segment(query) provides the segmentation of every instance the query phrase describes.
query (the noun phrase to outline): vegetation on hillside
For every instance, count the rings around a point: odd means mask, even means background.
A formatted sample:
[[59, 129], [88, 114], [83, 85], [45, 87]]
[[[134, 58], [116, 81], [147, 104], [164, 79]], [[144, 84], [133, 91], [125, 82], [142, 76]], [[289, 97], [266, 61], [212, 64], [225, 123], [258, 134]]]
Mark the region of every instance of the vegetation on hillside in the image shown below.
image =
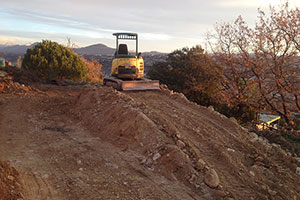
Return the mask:
[[251, 108], [242, 102], [235, 102], [235, 104], [228, 104], [225, 100], [223, 91], [224, 87], [223, 83], [224, 77], [224, 68], [222, 64], [217, 64], [214, 59], [203, 50], [200, 46], [198, 46], [191, 48], [184, 48], [180, 50], [177, 50], [169, 54], [165, 62], [158, 62], [153, 65], [147, 75], [153, 79], [157, 79], [168, 86], [172, 90], [183, 93], [188, 99], [201, 105], [208, 106], [212, 105], [215, 109], [229, 117], [233, 116], [244, 122], [246, 122], [255, 119], [255, 112], [251, 110]]
[[300, 112], [300, 61], [299, 57], [300, 49], [300, 10], [297, 8], [290, 8], [288, 2], [278, 7], [270, 7], [269, 14], [259, 9], [258, 23], [252, 28], [248, 26], [241, 16], [236, 19], [234, 23], [224, 23], [217, 25], [215, 34], [211, 35], [208, 41], [214, 54], [215, 60], [225, 66], [225, 78], [223, 83], [225, 92], [224, 96], [229, 103], [237, 101], [242, 102], [254, 109], [259, 111], [264, 110], [271, 112], [280, 116], [284, 119], [287, 126], [291, 127], [295, 127], [295, 120], [294, 114]]
[[22, 68], [26, 70], [34, 72], [39, 78], [46, 80], [51, 80], [58, 79], [62, 80], [67, 79], [75, 81], [79, 81], [86, 80], [88, 74], [88, 70], [87, 66], [81, 59], [79, 55], [75, 54], [72, 50], [57, 43], [47, 40], [43, 40], [42, 42], [37, 44], [34, 48], [28, 49], [26, 53], [22, 62]]
[[192, 48], [184, 48], [180, 50], [176, 50], [168, 55], [166, 61], [162, 62], [155, 63], [151, 68], [147, 75], [151, 78], [160, 80], [162, 83], [167, 84], [170, 89], [184, 93], [188, 98], [196, 102], [206, 106], [214, 104], [217, 100], [219, 92], [221, 88], [220, 81], [223, 72], [223, 68], [215, 63], [204, 51], [200, 46], [197, 46]]
[[299, 57], [300, 49], [300, 10], [297, 8], [290, 8], [287, 2], [278, 7], [270, 7], [269, 14], [259, 9], [258, 21], [253, 28], [249, 27], [240, 15], [233, 23], [222, 23], [217, 25], [214, 33], [208, 35], [208, 43], [211, 48], [212, 54], [208, 55], [201, 47], [186, 48], [172, 52], [165, 62], [156, 63], [148, 74], [151, 78], [158, 79], [163, 83], [168, 85], [170, 89], [184, 93], [189, 99], [205, 106], [212, 105], [219, 111], [228, 116], [236, 117], [240, 121], [245, 122], [250, 121], [256, 118], [256, 114], [264, 110], [271, 113], [279, 115], [285, 122], [285, 126], [292, 128], [297, 128], [295, 113], [300, 113], [300, 61]]
[[93, 83], [102, 83], [103, 81], [103, 73], [101, 72], [102, 66], [102, 64], [101, 64], [97, 61], [96, 60], [88, 61], [82, 57], [82, 61], [87, 65], [88, 70], [87, 81]]
[[238, 121], [246, 123], [257, 119], [257, 113], [264, 111], [281, 116], [279, 129], [260, 131], [250, 128], [273, 143], [277, 143], [290, 152], [299, 155], [300, 151], [300, 137], [299, 133], [300, 125], [299, 115], [300, 109], [300, 26], [300, 12], [298, 8], [291, 9], [286, 2], [277, 8], [271, 7], [268, 15], [260, 9], [257, 23], [254, 28], [249, 27], [240, 15], [233, 23], [224, 23], [217, 25], [214, 34], [209, 34], [208, 40], [212, 53], [208, 55], [201, 47], [195, 47], [191, 49], [186, 48], [172, 52], [165, 61], [154, 64], [148, 74], [151, 78], [159, 80], [173, 90], [184, 93], [189, 99], [199, 104], [207, 106], [212, 105], [215, 109], [229, 117], [236, 117]]

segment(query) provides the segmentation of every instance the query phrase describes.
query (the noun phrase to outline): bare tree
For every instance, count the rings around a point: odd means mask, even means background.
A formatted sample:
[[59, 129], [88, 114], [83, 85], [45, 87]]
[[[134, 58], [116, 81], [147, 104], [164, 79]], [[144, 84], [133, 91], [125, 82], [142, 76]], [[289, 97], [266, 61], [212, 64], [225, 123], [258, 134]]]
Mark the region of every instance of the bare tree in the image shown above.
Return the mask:
[[224, 94], [227, 98], [228, 103], [232, 103], [236, 101], [241, 101], [259, 110], [264, 109], [274, 112], [283, 117], [287, 124], [292, 125], [291, 114], [300, 111], [300, 62], [299, 58], [300, 48], [300, 12], [298, 8], [290, 9], [288, 2], [278, 7], [274, 7], [270, 6], [269, 15], [259, 9], [258, 21], [254, 28], [250, 28], [246, 23], [241, 16], [236, 19], [234, 23], [229, 23], [217, 24], [214, 35], [209, 35], [208, 42], [214, 54], [216, 60], [225, 66], [225, 78], [223, 82]]
[[67, 46], [66, 47], [70, 49], [73, 49], [77, 47], [77, 46], [74, 42], [73, 44], [70, 37], [67, 37]]

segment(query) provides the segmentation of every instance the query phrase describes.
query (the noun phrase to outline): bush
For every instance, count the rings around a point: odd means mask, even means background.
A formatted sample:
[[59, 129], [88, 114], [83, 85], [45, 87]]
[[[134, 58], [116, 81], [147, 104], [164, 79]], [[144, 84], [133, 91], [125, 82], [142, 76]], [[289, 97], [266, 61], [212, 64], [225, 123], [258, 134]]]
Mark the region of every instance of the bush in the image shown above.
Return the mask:
[[34, 48], [28, 49], [25, 55], [22, 63], [22, 67], [26, 70], [34, 72], [39, 78], [46, 80], [55, 80], [57, 79], [62, 80], [67, 79], [75, 81], [80, 81], [86, 79], [88, 74], [88, 69], [85, 63], [81, 60], [79, 55], [76, 54], [71, 50], [55, 42], [47, 40], [43, 40], [42, 42], [37, 44]]
[[151, 68], [147, 74], [151, 79], [158, 79], [162, 83], [167, 84], [170, 89], [179, 92], [181, 92], [186, 95], [188, 99], [204, 106], [215, 105], [218, 100], [218, 94], [221, 88], [221, 81], [223, 72], [223, 68], [215, 63], [211, 58], [200, 46], [198, 46], [191, 48], [184, 48], [180, 50], [177, 50], [169, 54], [167, 60], [164, 62], [155, 63]]
[[88, 70], [87, 81], [93, 83], [103, 83], [103, 75], [101, 71], [102, 66], [98, 61], [94, 60], [90, 61], [85, 60], [87, 59], [81, 58], [83, 62], [87, 65]]
[[256, 110], [255, 110], [248, 105], [244, 103], [240, 102], [240, 103], [230, 106], [226, 104], [219, 104], [216, 108], [217, 111], [223, 114], [228, 117], [233, 117], [237, 119], [239, 123], [246, 125], [250, 122], [252, 122], [251, 123], [257, 119], [257, 114]]

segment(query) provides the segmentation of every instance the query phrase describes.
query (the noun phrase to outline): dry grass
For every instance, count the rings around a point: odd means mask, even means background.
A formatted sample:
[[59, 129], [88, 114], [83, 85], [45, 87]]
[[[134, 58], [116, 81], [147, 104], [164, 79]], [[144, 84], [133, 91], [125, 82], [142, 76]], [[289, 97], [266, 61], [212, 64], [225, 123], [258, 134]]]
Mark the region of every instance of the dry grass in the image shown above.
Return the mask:
[[102, 67], [102, 63], [101, 65], [98, 61], [94, 60], [90, 61], [85, 60], [87, 59], [81, 58], [83, 62], [85, 62], [88, 68], [88, 74], [87, 81], [93, 83], [101, 83], [102, 85], [103, 79], [103, 75], [101, 71]]

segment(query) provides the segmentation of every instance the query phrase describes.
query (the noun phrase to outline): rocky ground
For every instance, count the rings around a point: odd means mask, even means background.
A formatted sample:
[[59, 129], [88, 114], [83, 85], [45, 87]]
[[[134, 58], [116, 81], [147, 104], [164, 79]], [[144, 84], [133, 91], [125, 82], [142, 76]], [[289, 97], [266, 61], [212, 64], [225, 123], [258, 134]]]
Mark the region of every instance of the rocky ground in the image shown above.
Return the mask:
[[229, 119], [210, 108], [202, 107], [188, 101], [183, 95], [174, 93], [163, 87], [161, 91], [119, 92], [111, 88], [99, 86], [60, 86], [41, 84], [23, 85], [12, 81], [4, 83], [0, 96], [0, 159], [9, 163], [0, 165], [0, 194], [13, 194], [11, 198], [0, 196], [4, 199], [111, 199], [179, 199], [283, 199], [300, 200], [300, 160], [277, 146], [239, 126], [234, 119]]
[[0, 199], [9, 200], [19, 199], [23, 199], [24, 197], [22, 190], [23, 190], [21, 181], [19, 177], [19, 173], [17, 172], [15, 168], [11, 167], [7, 162], [4, 162], [0, 161]]

